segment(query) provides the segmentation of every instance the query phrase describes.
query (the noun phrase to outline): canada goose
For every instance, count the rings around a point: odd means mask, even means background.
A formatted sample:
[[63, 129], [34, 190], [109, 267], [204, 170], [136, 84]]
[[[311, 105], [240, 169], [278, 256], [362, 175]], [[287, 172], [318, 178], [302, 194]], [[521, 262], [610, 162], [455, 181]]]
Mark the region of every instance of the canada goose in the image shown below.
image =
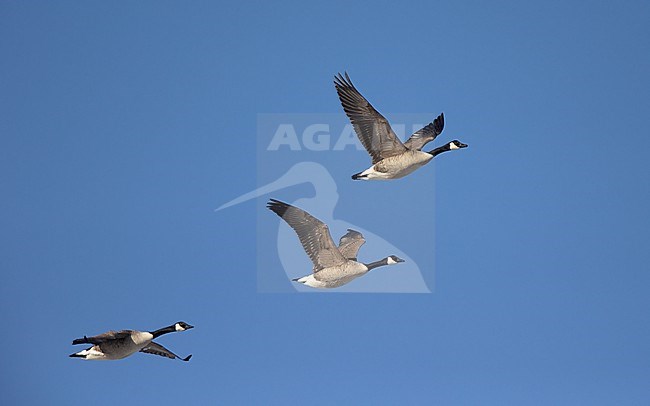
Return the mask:
[[404, 143], [399, 140], [387, 121], [360, 93], [353, 85], [347, 73], [343, 76], [339, 73], [335, 78], [334, 83], [340, 100], [344, 110], [351, 122], [359, 139], [372, 158], [372, 166], [365, 171], [352, 175], [352, 179], [371, 180], [397, 179], [404, 177], [427, 163], [440, 153], [467, 147], [464, 143], [454, 140], [442, 146], [427, 152], [421, 151], [425, 144], [433, 140], [442, 132], [444, 125], [444, 114], [440, 115], [431, 123], [416, 132]]
[[[375, 276], [358, 284], [348, 284], [338, 288], [337, 291], [349, 292], [416, 293], [431, 293], [425, 281], [421, 268], [415, 260], [409, 257], [411, 248], [403, 244], [393, 236], [379, 236], [368, 230], [361, 228], [349, 218], [334, 216], [339, 200], [339, 195], [336, 182], [327, 168], [316, 162], [303, 161], [293, 165], [277, 178], [218, 207], [216, 211], [223, 210], [295, 185], [308, 184], [313, 193], [308, 196], [302, 196], [289, 203], [311, 213], [317, 214], [319, 219], [330, 227], [338, 230], [353, 229], [360, 231], [376, 253], [391, 252], [408, 262], [408, 266], [400, 270], [400, 283], [396, 283], [390, 274]], [[276, 249], [284, 273], [291, 279], [296, 276], [292, 272], [305, 266], [305, 259], [296, 249], [294, 238], [295, 232], [286, 223], [278, 222], [276, 240], [264, 243]], [[303, 291], [301, 285], [290, 288]], [[278, 279], [283, 277], [277, 274]]]
[[275, 199], [271, 199], [266, 206], [287, 222], [290, 227], [296, 232], [303, 247], [313, 263], [313, 270], [311, 274], [292, 280], [316, 288], [335, 288], [345, 284], [377, 267], [396, 264], [405, 261], [392, 254], [378, 261], [366, 264], [356, 261], [357, 251], [365, 241], [361, 233], [351, 230], [341, 238], [338, 248], [334, 243], [327, 225], [303, 210]]
[[95, 336], [82, 338], [73, 340], [73, 345], [82, 344], [93, 344], [92, 347], [70, 355], [70, 357], [76, 357], [88, 360], [113, 360], [122, 359], [131, 355], [138, 351], [146, 353], [158, 355], [173, 359], [177, 358], [183, 361], [189, 361], [192, 356], [191, 354], [184, 358], [181, 358], [161, 345], [154, 342], [152, 340], [164, 334], [187, 330], [194, 327], [184, 322], [180, 321], [172, 325], [156, 330], [152, 332], [131, 330], [111, 331]]

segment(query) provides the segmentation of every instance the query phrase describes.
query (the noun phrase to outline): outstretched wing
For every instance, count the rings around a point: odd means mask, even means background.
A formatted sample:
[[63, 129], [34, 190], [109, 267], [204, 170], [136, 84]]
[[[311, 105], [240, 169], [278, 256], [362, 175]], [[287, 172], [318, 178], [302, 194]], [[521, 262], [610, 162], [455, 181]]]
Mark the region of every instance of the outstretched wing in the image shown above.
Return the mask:
[[267, 205], [267, 207], [283, 219], [297, 234], [304, 249], [314, 264], [314, 273], [324, 268], [340, 265], [346, 261], [333, 241], [328, 226], [308, 213], [303, 210], [280, 201], [271, 198]]
[[121, 331], [110, 331], [96, 336], [88, 337], [84, 336], [83, 338], [75, 339], [72, 343], [73, 345], [82, 344], [91, 344], [95, 345], [110, 341], [124, 339], [130, 336], [133, 331], [131, 330], [123, 330]]
[[427, 143], [432, 141], [443, 131], [444, 125], [444, 113], [442, 113], [431, 123], [414, 133], [404, 144], [405, 147], [412, 150], [421, 150]]
[[152, 342], [140, 350], [140, 352], [157, 355], [165, 357], [172, 359], [179, 359], [183, 361], [189, 361], [192, 356], [191, 354], [183, 359], [161, 345], [154, 342]]
[[348, 231], [345, 235], [341, 237], [339, 244], [339, 250], [344, 257], [348, 259], [356, 261], [357, 259], [357, 254], [360, 248], [365, 242], [363, 235], [359, 232], [348, 228]]
[[373, 165], [378, 162], [387, 157], [398, 155], [408, 150], [397, 137], [387, 121], [359, 92], [352, 83], [346, 72], [344, 78], [340, 73], [335, 78], [334, 83], [340, 100], [344, 110], [351, 122], [359, 139], [372, 158]]

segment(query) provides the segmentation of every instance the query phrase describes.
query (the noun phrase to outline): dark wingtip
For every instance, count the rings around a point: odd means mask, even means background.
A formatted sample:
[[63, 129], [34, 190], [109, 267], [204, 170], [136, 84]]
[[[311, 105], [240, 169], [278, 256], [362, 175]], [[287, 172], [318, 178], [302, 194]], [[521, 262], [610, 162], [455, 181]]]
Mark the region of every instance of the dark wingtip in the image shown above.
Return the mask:
[[275, 213], [279, 216], [282, 217], [287, 210], [290, 206], [286, 203], [272, 198], [267, 203], [267, 208]]
[[441, 113], [434, 121], [434, 128], [437, 134], [439, 134], [443, 131], [444, 127], [444, 113]]
[[276, 199], [271, 198], [267, 203], [267, 208], [272, 209], [277, 206], [282, 206], [287, 205], [287, 204], [283, 202]]
[[74, 345], [89, 343], [88, 342], [88, 340], [86, 336], [82, 337], [84, 338], [74, 339], [72, 343]]
[[180, 358], [178, 359], [182, 359], [181, 360], [186, 362], [190, 360], [192, 356], [192, 354], [188, 355], [188, 356], [184, 358]]
[[334, 84], [337, 88], [343, 84], [344, 82], [344, 80], [342, 75], [340, 72], [336, 74], [334, 78]]
[[346, 70], [342, 75], [340, 72], [335, 76], [334, 83], [337, 88], [354, 88], [354, 87], [348, 74]]

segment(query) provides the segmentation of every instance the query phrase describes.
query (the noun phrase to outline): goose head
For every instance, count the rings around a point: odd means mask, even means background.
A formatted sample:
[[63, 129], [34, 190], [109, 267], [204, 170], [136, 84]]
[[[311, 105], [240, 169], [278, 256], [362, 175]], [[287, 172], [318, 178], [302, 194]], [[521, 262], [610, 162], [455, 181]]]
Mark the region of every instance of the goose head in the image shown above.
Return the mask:
[[387, 257], [386, 260], [387, 265], [392, 265], [397, 264], [403, 262], [405, 262], [406, 261], [400, 258], [395, 255], [391, 255]]
[[184, 331], [193, 328], [194, 326], [188, 324], [182, 321], [178, 321], [180, 322], [175, 323], [174, 327], [176, 331]]
[[457, 140], [454, 140], [449, 143], [449, 149], [452, 150], [464, 148], [466, 148], [468, 145], [461, 142]]

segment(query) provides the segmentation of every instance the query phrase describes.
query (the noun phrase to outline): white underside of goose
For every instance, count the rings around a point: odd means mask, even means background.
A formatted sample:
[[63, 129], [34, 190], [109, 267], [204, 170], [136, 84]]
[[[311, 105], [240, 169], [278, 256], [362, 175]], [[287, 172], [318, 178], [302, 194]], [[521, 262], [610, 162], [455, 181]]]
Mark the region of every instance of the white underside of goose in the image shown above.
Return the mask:
[[368, 272], [368, 267], [361, 263], [354, 261], [349, 261], [338, 267], [325, 268], [317, 272], [318, 276], [318, 280], [313, 273], [309, 275], [300, 278], [295, 281], [314, 288], [335, 288], [344, 285]]
[[108, 341], [104, 343], [93, 346], [85, 350], [79, 352], [76, 354], [83, 357], [87, 360], [116, 360], [125, 358], [139, 351], [151, 343], [153, 336], [150, 332], [137, 332], [132, 334], [127, 338], [122, 340]]
[[91, 348], [77, 352], [76, 354], [86, 360], [108, 360], [113, 358], [110, 358], [100, 350], [98, 346], [93, 346]]
[[314, 288], [328, 288], [327, 284], [321, 281], [319, 281], [315, 278], [313, 274], [311, 274], [300, 278], [295, 281], [301, 283]]
[[385, 158], [359, 174], [355, 175], [354, 179], [369, 180], [374, 180], [397, 179], [401, 178], [413, 172], [433, 159], [432, 155], [428, 153], [420, 151], [415, 151], [411, 150], [399, 155]]

